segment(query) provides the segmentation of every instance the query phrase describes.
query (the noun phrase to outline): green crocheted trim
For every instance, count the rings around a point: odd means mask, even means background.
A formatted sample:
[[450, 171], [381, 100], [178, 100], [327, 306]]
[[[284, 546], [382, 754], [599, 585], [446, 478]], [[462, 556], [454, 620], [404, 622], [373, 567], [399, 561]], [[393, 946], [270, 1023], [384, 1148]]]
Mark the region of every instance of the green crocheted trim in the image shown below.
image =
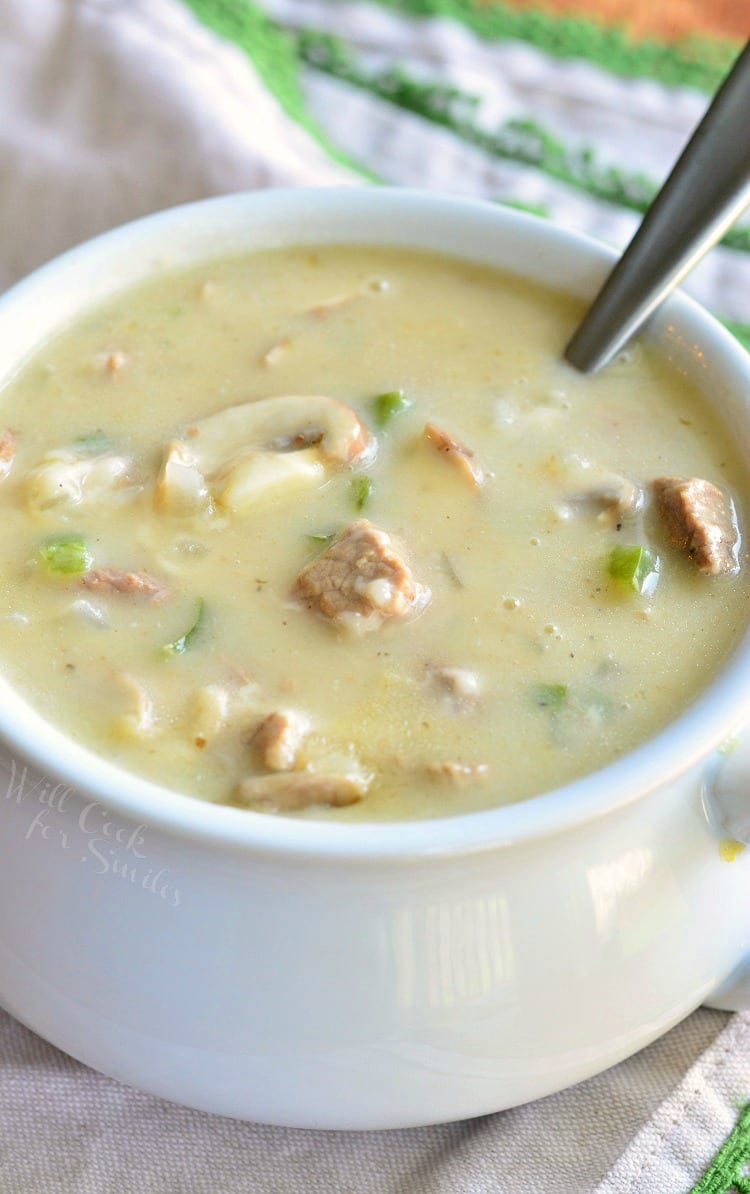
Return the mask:
[[288, 116], [304, 128], [332, 159], [370, 180], [374, 177], [332, 143], [313, 119], [307, 108], [300, 80], [299, 62], [293, 38], [270, 20], [252, 0], [183, 0], [199, 20], [221, 37], [235, 44], [246, 53], [264, 84]]
[[[742, 46], [739, 40], [693, 37], [670, 43], [657, 40], [635, 40], [623, 29], [572, 16], [559, 16], [503, 3], [472, 0], [369, 0], [385, 8], [416, 17], [446, 17], [462, 23], [484, 40], [520, 40], [558, 58], [584, 58], [610, 72], [625, 76], [650, 78], [670, 86], [689, 86], [711, 93], [715, 91]], [[337, 0], [346, 4], [352, 0]]]
[[[622, 170], [602, 163], [593, 148], [568, 146], [533, 119], [510, 120], [493, 130], [485, 129], [478, 118], [480, 98], [455, 87], [414, 78], [400, 66], [390, 66], [383, 70], [369, 70], [363, 67], [347, 44], [335, 36], [311, 30], [299, 30], [296, 35], [297, 49], [301, 59], [310, 66], [359, 88], [365, 89], [382, 99], [448, 129], [465, 141], [495, 157], [535, 167], [548, 175], [593, 197], [642, 213], [646, 210], [659, 188], [657, 183], [642, 173]], [[729, 230], [722, 243], [737, 250], [750, 251], [750, 229], [746, 226]]]
[[689, 1194], [750, 1194], [750, 1102], [744, 1108], [736, 1126], [722, 1147], [713, 1159], [708, 1169], [703, 1176], [692, 1188]]

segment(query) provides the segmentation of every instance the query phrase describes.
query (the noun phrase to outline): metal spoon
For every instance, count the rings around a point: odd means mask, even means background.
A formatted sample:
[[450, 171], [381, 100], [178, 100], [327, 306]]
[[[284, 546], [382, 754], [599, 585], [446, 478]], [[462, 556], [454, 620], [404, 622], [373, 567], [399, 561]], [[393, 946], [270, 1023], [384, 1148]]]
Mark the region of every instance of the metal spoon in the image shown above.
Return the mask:
[[748, 42], [714, 99], [618, 263], [614, 267], [565, 350], [565, 358], [581, 372], [593, 372], [608, 362], [626, 343], [667, 296], [729, 228], [750, 202], [750, 46]]

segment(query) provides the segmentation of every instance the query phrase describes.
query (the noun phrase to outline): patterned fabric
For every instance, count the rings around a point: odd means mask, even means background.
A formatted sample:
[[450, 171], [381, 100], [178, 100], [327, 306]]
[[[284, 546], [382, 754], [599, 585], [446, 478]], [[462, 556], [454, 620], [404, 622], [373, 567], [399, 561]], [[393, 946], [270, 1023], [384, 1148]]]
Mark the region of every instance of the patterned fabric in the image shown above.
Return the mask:
[[596, 1194], [694, 1194], [748, 1194], [750, 1183], [746, 1180], [750, 1171], [750, 1112], [747, 1105], [750, 1092], [750, 1014], [738, 1015], [657, 1111], [596, 1190]]
[[[369, 0], [262, 0], [262, 9], [289, 33], [287, 46], [296, 62], [303, 107], [325, 138], [369, 176], [387, 182], [469, 194], [525, 207], [624, 248], [738, 50], [732, 43], [694, 43], [681, 49], [664, 45], [634, 45], [623, 36], [580, 20], [558, 19], [493, 3], [480, 5], [461, 0]], [[685, 287], [750, 343], [750, 221], [736, 227], [688, 280]], [[257, 26], [240, 31], [251, 7], [246, 0], [186, 0], [202, 20], [252, 53], [258, 37]]]

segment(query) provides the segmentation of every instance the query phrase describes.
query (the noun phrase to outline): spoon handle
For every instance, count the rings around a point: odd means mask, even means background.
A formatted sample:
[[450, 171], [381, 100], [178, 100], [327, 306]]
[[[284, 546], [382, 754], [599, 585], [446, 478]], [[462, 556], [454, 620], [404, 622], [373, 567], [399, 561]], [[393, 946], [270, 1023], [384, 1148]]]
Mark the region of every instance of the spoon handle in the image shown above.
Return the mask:
[[617, 353], [661, 302], [729, 228], [750, 202], [750, 42], [747, 43], [622, 256], [618, 261], [565, 350], [565, 359], [582, 372], [596, 371]]

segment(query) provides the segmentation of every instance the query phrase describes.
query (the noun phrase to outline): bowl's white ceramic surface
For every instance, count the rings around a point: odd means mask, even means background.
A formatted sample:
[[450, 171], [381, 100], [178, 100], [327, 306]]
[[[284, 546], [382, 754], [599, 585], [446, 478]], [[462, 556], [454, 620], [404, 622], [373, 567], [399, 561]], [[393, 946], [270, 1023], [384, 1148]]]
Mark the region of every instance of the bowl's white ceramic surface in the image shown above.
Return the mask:
[[[717, 770], [717, 745], [750, 718], [750, 643], [748, 635], [713, 684], [662, 733], [611, 766], [563, 789], [494, 811], [423, 823], [363, 826], [304, 823], [202, 804], [126, 774], [70, 742], [0, 683], [0, 801], [0, 1000], [20, 1020], [86, 1063], [146, 1090], [208, 1111], [283, 1124], [339, 1128], [395, 1127], [472, 1116], [520, 1103], [576, 1082], [633, 1053], [724, 987], [724, 1006], [740, 1005], [742, 986], [726, 987], [750, 957], [750, 851], [730, 862], [721, 859], [719, 833], [704, 811], [704, 780]], [[367, 243], [424, 247], [495, 265], [589, 297], [613, 260], [610, 251], [529, 216], [487, 205], [400, 191], [347, 189], [237, 195], [167, 212], [105, 235], [43, 268], [0, 300], [0, 385], [42, 339], [87, 307], [152, 273], [233, 252], [290, 243]], [[750, 357], [694, 303], [676, 295], [653, 323], [650, 334], [721, 408], [750, 459]]]

